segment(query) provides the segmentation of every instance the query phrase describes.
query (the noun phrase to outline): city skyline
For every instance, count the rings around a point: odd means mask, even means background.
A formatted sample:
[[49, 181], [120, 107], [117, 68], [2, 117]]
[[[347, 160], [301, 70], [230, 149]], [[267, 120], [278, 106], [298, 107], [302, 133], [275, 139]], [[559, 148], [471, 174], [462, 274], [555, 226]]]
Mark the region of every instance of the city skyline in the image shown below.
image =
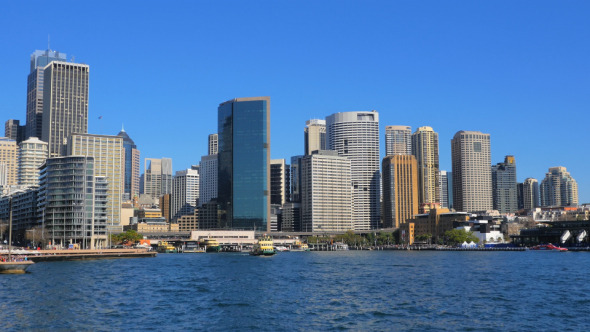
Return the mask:
[[[337, 112], [378, 110], [380, 117], [380, 160], [384, 157], [384, 128], [389, 125], [430, 126], [439, 134], [440, 169], [451, 171], [450, 139], [458, 130], [479, 131], [491, 134], [491, 166], [501, 162], [506, 155], [514, 155], [518, 161], [518, 183], [530, 177], [541, 181], [549, 167], [564, 166], [578, 182], [580, 203], [590, 202], [590, 174], [584, 170], [589, 157], [581, 151], [589, 135], [581, 120], [589, 103], [586, 55], [589, 47], [583, 42], [590, 31], [583, 14], [589, 7], [584, 3], [552, 5], [548, 2], [538, 2], [533, 12], [524, 4], [510, 4], [510, 10], [499, 4], [476, 4], [446, 5], [428, 2], [429, 8], [408, 4], [378, 2], [364, 5], [351, 3], [338, 7], [329, 2], [312, 7], [262, 2], [246, 12], [258, 11], [269, 19], [244, 28], [242, 15], [247, 5], [227, 1], [221, 4], [172, 4], [164, 15], [147, 8], [125, 21], [133, 6], [125, 3], [113, 20], [114, 24], [99, 33], [92, 27], [104, 25], [106, 13], [91, 2], [79, 5], [97, 13], [96, 18], [72, 18], [77, 22], [85, 22], [73, 32], [70, 23], [59, 22], [46, 27], [40, 13], [31, 13], [26, 5], [9, 3], [0, 18], [0, 26], [9, 32], [0, 40], [2, 48], [9, 51], [1, 55], [0, 111], [4, 120], [17, 119], [25, 124], [27, 80], [30, 69], [30, 55], [36, 50], [46, 50], [47, 35], [51, 35], [51, 48], [91, 67], [88, 115], [88, 133], [115, 136], [123, 124], [142, 152], [142, 159], [166, 157], [173, 159], [176, 171], [195, 165], [207, 152], [207, 136], [216, 132], [217, 106], [221, 101], [244, 96], [270, 95], [274, 103], [271, 123], [272, 159], [289, 159], [303, 151], [303, 129], [307, 120], [320, 119]], [[216, 32], [205, 28], [213, 21], [205, 16], [222, 9], [234, 22]], [[240, 38], [252, 34], [272, 39], [262, 52]], [[240, 56], [225, 54], [218, 50], [228, 39], [237, 40]], [[184, 65], [174, 68], [152, 66], [163, 54]], [[148, 27], [143, 32], [139, 23], [151, 18], [159, 18], [158, 29]], [[71, 14], [70, 9], [47, 8], [48, 12], [58, 18]], [[31, 19], [31, 29], [16, 31], [16, 21]], [[137, 40], [129, 41], [119, 35], [120, 30], [135, 33]], [[302, 18], [310, 25], [290, 30]], [[181, 61], [192, 54], [196, 60]], [[452, 23], [444, 15], [454, 14]], [[572, 144], [562, 144], [565, 136]], [[157, 51], [147, 50], [157, 44]]]

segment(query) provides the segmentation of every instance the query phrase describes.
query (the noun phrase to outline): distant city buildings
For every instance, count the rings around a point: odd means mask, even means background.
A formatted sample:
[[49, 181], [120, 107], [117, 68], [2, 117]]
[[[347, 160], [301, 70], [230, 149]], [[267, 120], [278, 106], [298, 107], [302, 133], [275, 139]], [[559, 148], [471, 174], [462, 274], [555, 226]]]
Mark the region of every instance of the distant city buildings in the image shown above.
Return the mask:
[[208, 155], [216, 155], [218, 152], [218, 134], [210, 134], [208, 137]]
[[124, 171], [124, 181], [123, 192], [126, 200], [128, 200], [139, 195], [140, 191], [140, 152], [134, 142], [129, 136], [125, 130], [121, 129], [117, 136], [121, 137], [123, 140], [123, 147], [125, 152]]
[[162, 195], [172, 193], [172, 159], [168, 158], [154, 159], [156, 158], [145, 158], [144, 163], [143, 188], [143, 194], [149, 195], [154, 199], [159, 199]]
[[171, 219], [173, 223], [177, 222], [181, 216], [193, 215], [199, 199], [199, 172], [198, 167], [193, 168], [180, 171], [177, 171], [173, 179], [171, 199]]
[[546, 207], [577, 206], [578, 204], [578, 186], [576, 181], [571, 176], [569, 172], [567, 172], [566, 168], [561, 166], [557, 167], [551, 167], [542, 181], [540, 186], [541, 206]]
[[218, 136], [219, 140], [218, 163], [218, 182], [219, 228], [243, 229], [265, 231], [270, 231], [270, 97], [253, 97], [251, 98], [237, 98], [220, 104], [218, 110]]
[[375, 111], [369, 112], [345, 112], [332, 114], [326, 118], [328, 142], [328, 149], [337, 151], [339, 155], [351, 160], [351, 174], [353, 193], [353, 212], [354, 230], [370, 230], [378, 227], [380, 220], [380, 183], [379, 150], [379, 114]]
[[270, 167], [271, 196], [271, 204], [283, 205], [289, 200], [290, 182], [290, 170], [289, 165], [287, 165], [285, 159], [275, 159], [271, 160]]
[[418, 212], [419, 203], [418, 168], [415, 156], [411, 155], [398, 155], [385, 156], [382, 163], [383, 197], [383, 228], [399, 227], [408, 220], [413, 218]]
[[200, 173], [199, 206], [208, 203], [212, 200], [217, 198], [218, 194], [218, 157], [217, 153], [212, 155], [202, 156], [200, 163]]
[[306, 126], [304, 129], [304, 151], [305, 155], [311, 155], [313, 151], [322, 150], [326, 150], [326, 120], [314, 119], [306, 121]]
[[412, 139], [411, 141], [412, 134], [410, 126], [401, 126], [386, 126], [385, 141], [386, 156], [397, 155], [408, 155], [412, 154]]
[[531, 178], [527, 178], [523, 183], [523, 208], [529, 211], [534, 209], [540, 206], [540, 197], [539, 184], [537, 179]]
[[0, 138], [0, 186], [8, 186], [17, 185], [17, 155], [18, 147], [16, 141], [8, 138]]
[[491, 165], [490, 135], [475, 131], [460, 131], [456, 133], [451, 141], [454, 208], [458, 211], [467, 212], [472, 212], [492, 210], [493, 206], [492, 198]]
[[16, 141], [18, 145], [19, 143], [25, 139], [25, 135], [26, 131], [25, 126], [21, 126], [19, 120], [10, 119], [5, 122], [5, 137]]
[[498, 211], [503, 214], [516, 212], [518, 209], [518, 197], [517, 188], [516, 165], [514, 156], [506, 156], [504, 162], [493, 165], [491, 170], [492, 180], [493, 209]]
[[32, 137], [20, 143], [18, 162], [18, 184], [26, 186], [38, 186], [39, 182], [39, 167], [44, 163], [48, 156], [48, 144], [35, 137]]
[[434, 132], [431, 127], [424, 126], [418, 128], [411, 138], [412, 144], [412, 154], [416, 157], [418, 177], [418, 199], [420, 206], [435, 203], [440, 203], [439, 172], [439, 160], [438, 137], [438, 133]]
[[453, 189], [452, 180], [452, 173], [444, 170], [440, 170], [439, 181], [440, 195], [441, 199], [440, 204], [441, 208], [445, 208], [452, 209], [453, 207], [453, 197], [452, 193]]

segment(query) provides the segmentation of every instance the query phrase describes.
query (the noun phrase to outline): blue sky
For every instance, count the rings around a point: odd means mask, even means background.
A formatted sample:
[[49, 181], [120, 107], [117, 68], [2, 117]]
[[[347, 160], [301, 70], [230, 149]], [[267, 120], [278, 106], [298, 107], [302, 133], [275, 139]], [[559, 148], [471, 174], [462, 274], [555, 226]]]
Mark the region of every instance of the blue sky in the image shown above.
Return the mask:
[[586, 148], [590, 137], [587, 120], [590, 101], [590, 1], [264, 1], [38, 1], [5, 1], [0, 8], [0, 121], [15, 118], [25, 122], [26, 80], [29, 69], [29, 55], [36, 49], [47, 49], [47, 37], [51, 35], [51, 47], [90, 66], [89, 133], [117, 135], [123, 124], [145, 158], [171, 157], [175, 171], [197, 164], [206, 151], [208, 134], [217, 132], [217, 105], [234, 97], [271, 96], [271, 158], [288, 158], [303, 152], [303, 128], [307, 119], [324, 117], [335, 112], [378, 110], [383, 138], [385, 125], [431, 126], [439, 133], [441, 169], [451, 170], [450, 140], [458, 130], [476, 130], [491, 134], [493, 164], [501, 162], [508, 153], [516, 156], [518, 181], [531, 177], [541, 180], [550, 166], [565, 166], [579, 183], [580, 203], [590, 202], [590, 158]]

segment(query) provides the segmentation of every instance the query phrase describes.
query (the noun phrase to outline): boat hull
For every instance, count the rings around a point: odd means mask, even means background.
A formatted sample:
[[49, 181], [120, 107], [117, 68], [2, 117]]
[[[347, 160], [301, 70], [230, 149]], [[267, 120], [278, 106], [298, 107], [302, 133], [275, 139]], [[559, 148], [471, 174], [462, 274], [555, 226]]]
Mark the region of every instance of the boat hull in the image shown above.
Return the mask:
[[31, 261], [22, 261], [20, 262], [0, 262], [0, 274], [23, 274], [27, 271], [25, 270], [31, 265], [35, 263]]

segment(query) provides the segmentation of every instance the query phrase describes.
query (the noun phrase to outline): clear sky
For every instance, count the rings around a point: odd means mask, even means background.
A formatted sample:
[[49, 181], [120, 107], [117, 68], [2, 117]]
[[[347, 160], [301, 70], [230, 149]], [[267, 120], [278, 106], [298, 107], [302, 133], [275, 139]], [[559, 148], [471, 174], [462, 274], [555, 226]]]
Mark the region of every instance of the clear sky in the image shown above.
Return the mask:
[[324, 117], [336, 112], [377, 110], [380, 114], [381, 140], [386, 125], [430, 126], [439, 133], [441, 169], [451, 170], [450, 140], [458, 130], [476, 130], [491, 134], [492, 164], [502, 162], [506, 154], [515, 155], [519, 182], [530, 176], [541, 180], [550, 166], [565, 166], [579, 184], [580, 203], [590, 202], [589, 142], [590, 68], [590, 1], [279, 1], [3, 1], [0, 8], [0, 121], [15, 118], [25, 122], [26, 86], [30, 55], [35, 49], [44, 50], [50, 34], [51, 48], [90, 66], [89, 133], [117, 135], [122, 125], [141, 150], [141, 158], [172, 157], [174, 171], [197, 164], [207, 150], [207, 135], [217, 131], [217, 105], [235, 97], [271, 96], [271, 158], [288, 158], [303, 152], [303, 130], [306, 120]]

